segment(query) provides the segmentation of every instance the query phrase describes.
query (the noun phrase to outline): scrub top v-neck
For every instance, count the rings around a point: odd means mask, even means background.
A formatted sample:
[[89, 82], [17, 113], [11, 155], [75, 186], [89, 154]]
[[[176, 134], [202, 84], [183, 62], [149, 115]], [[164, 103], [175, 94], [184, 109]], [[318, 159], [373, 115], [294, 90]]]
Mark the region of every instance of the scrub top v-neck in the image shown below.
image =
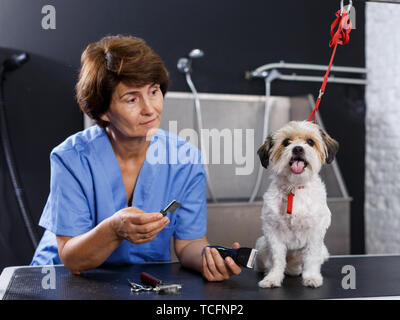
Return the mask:
[[[87, 232], [119, 210], [127, 207], [127, 196], [119, 164], [105, 130], [96, 125], [71, 136], [53, 150], [50, 155], [51, 172], [50, 193], [38, 225], [46, 229], [30, 265], [61, 264], [57, 249], [56, 235], [73, 237]], [[138, 175], [133, 194], [132, 205], [146, 212], [158, 212], [174, 199], [183, 205], [172, 214], [168, 213], [170, 224], [159, 233], [153, 241], [143, 244], [134, 244], [124, 240], [104, 263], [132, 263], [171, 260], [169, 244], [171, 237], [187, 240], [201, 238], [206, 234], [207, 211], [206, 206], [206, 178], [201, 153], [196, 147], [172, 133], [159, 129], [152, 137], [142, 166]], [[179, 161], [183, 153], [186, 161]]]

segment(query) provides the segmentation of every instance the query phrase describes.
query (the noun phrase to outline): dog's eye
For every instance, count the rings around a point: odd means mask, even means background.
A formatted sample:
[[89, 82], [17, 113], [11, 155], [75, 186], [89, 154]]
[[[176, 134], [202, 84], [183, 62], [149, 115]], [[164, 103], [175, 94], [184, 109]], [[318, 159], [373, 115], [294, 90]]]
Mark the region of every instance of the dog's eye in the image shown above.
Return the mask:
[[283, 146], [287, 147], [290, 143], [290, 139], [285, 139], [282, 143]]
[[312, 139], [308, 139], [307, 142], [311, 147], [314, 146], [315, 143], [314, 142]]

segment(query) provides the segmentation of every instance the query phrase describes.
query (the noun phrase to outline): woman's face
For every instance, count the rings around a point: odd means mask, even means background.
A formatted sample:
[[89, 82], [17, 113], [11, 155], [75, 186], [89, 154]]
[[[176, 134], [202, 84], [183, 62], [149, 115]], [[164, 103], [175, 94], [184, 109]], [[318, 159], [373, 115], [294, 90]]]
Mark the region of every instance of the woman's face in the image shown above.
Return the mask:
[[161, 120], [161, 115], [163, 108], [163, 95], [158, 84], [148, 84], [141, 87], [125, 84], [120, 82], [116, 87], [112, 95], [109, 109], [100, 119], [110, 122], [110, 129], [115, 130], [126, 137], [145, 137], [150, 129], [154, 130], [159, 127]]

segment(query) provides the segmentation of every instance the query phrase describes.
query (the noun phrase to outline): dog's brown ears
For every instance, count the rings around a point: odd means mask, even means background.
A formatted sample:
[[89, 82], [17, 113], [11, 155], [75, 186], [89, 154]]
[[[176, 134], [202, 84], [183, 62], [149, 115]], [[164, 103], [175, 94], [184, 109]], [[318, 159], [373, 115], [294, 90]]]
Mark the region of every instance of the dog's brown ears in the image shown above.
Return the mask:
[[325, 160], [327, 164], [329, 164], [333, 161], [336, 154], [339, 148], [339, 143], [334, 139], [329, 136], [324, 130], [320, 129], [320, 132], [323, 140], [326, 146], [326, 158]]
[[267, 169], [269, 164], [270, 152], [271, 149], [273, 145], [273, 141], [271, 136], [268, 136], [264, 144], [258, 149], [257, 154], [259, 155], [262, 166]]

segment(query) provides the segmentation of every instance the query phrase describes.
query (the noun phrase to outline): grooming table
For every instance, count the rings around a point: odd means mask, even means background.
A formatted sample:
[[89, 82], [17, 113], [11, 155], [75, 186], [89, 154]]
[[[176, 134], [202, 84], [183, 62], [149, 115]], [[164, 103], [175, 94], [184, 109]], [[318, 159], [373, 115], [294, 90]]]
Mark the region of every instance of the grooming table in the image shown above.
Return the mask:
[[[9, 267], [4, 269], [0, 277], [0, 299], [8, 300], [19, 299], [67, 299], [82, 300], [86, 299], [155, 300], [263, 300], [290, 299], [357, 299], [361, 298], [386, 299], [400, 299], [400, 255], [362, 255], [352, 256], [332, 256], [322, 267], [322, 274], [324, 278], [324, 283], [322, 287], [314, 289], [301, 286], [301, 277], [285, 277], [282, 287], [273, 289], [260, 289], [257, 284], [263, 277], [262, 273], [244, 268], [242, 274], [222, 282], [206, 282], [201, 275], [181, 267], [179, 263], [148, 263], [125, 266], [112, 266], [102, 267], [87, 271], [80, 275], [73, 275], [62, 265], [54, 266], [55, 276], [55, 289], [44, 289], [42, 283], [43, 279], [50, 274], [41, 267]], [[153, 292], [132, 293], [128, 284], [127, 279], [140, 283], [139, 274], [144, 271], [151, 274], [168, 283], [179, 283], [183, 286], [179, 293], [173, 294], [161, 294]], [[354, 266], [356, 273], [356, 289], [344, 289], [341, 282], [348, 272], [342, 274], [342, 268], [347, 265]]]

